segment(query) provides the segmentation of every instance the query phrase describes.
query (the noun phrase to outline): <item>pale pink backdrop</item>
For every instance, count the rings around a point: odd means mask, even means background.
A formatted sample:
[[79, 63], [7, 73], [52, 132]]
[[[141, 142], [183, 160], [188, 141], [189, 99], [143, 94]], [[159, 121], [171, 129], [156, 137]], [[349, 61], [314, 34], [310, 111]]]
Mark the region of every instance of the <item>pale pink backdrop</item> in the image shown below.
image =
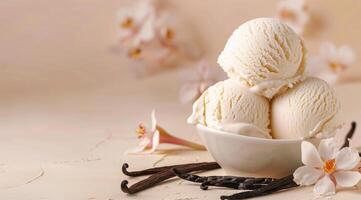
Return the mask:
[[[119, 7], [129, 5], [133, 0], [104, 1], [96, 0], [31, 1], [19, 0], [5, 0], [0, 3], [0, 169], [0, 191], [0, 199], [21, 199], [26, 196], [30, 199], [103, 199], [107, 198], [120, 199], [126, 198], [119, 190], [121, 164], [125, 161], [135, 164], [138, 168], [149, 167], [162, 156], [157, 155], [146, 157], [126, 157], [123, 153], [126, 149], [137, 144], [134, 130], [139, 121], [149, 119], [151, 108], [156, 108], [159, 121], [176, 135], [196, 139], [195, 130], [184, 122], [192, 106], [180, 104], [178, 98], [179, 80], [177, 71], [166, 72], [143, 80], [134, 79], [128, 69], [129, 62], [123, 57], [112, 50], [117, 41], [116, 32], [115, 13]], [[206, 57], [213, 66], [217, 66], [215, 61], [227, 38], [235, 27], [252, 18], [275, 16], [276, 0], [183, 0], [173, 1], [169, 0], [168, 3], [175, 6], [181, 14], [189, 20], [199, 33], [206, 52]], [[344, 79], [356, 79], [361, 76], [361, 22], [361, 0], [310, 0], [310, 10], [316, 13], [322, 28], [314, 34], [306, 36], [306, 45], [310, 54], [316, 53], [321, 42], [331, 41], [337, 44], [349, 44], [354, 48], [358, 57], [356, 64], [345, 74]], [[361, 124], [361, 86], [358, 82], [336, 87], [345, 108], [345, 121], [356, 120]], [[185, 194], [176, 195], [172, 189], [163, 186], [164, 195], [152, 190], [145, 194], [150, 198], [160, 198], [175, 199]], [[211, 159], [206, 152], [193, 157], [186, 152], [174, 160], [186, 162]], [[185, 186], [188, 197], [206, 195], [215, 199], [221, 192], [202, 193], [195, 188]], [[41, 177], [30, 183], [26, 182], [40, 173]], [[172, 158], [163, 162], [172, 164]], [[348, 194], [340, 195], [346, 199]]]

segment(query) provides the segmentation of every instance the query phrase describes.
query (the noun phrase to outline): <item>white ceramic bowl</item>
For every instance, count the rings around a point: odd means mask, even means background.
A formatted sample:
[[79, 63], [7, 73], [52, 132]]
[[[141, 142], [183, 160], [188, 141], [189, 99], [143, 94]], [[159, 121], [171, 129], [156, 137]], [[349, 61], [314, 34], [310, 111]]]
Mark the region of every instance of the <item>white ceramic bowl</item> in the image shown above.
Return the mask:
[[[233, 134], [218, 130], [209, 128], [201, 125], [197, 125], [197, 129], [204, 144], [215, 160], [218, 162], [228, 175], [254, 176], [257, 177], [279, 177], [291, 174], [297, 167], [301, 166], [301, 145], [302, 139], [266, 139]], [[318, 146], [319, 140], [317, 139], [310, 139], [309, 141]]]

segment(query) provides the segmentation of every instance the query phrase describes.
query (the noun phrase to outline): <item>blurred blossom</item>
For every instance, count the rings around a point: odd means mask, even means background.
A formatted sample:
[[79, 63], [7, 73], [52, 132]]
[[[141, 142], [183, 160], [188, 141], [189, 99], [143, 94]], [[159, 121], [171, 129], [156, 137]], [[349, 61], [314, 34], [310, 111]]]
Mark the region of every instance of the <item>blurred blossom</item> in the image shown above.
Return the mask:
[[280, 1], [277, 5], [277, 17], [282, 21], [291, 27], [294, 31], [300, 35], [302, 35], [304, 32], [305, 27], [309, 21], [310, 17], [308, 12], [307, 9], [305, 0], [282, 0], [284, 1]]
[[140, 140], [140, 142], [136, 148], [128, 150], [126, 153], [129, 154], [147, 154], [154, 153], [157, 149], [159, 145], [159, 144], [163, 143], [179, 145], [187, 147], [198, 150], [205, 150], [205, 147], [201, 145], [185, 140], [176, 137], [169, 134], [166, 130], [159, 126], [156, 119], [155, 114], [155, 110], [153, 110], [151, 114], [151, 128], [149, 129], [142, 123], [140, 123], [136, 131], [137, 135]]
[[192, 102], [194, 101], [210, 86], [221, 80], [225, 80], [225, 73], [219, 70], [213, 69], [210, 67], [208, 62], [204, 60], [201, 60], [195, 70], [194, 68], [185, 70], [181, 75], [181, 77], [183, 80], [183, 85], [181, 86], [180, 93], [180, 101], [183, 103]]
[[139, 0], [137, 4], [132, 7], [120, 10], [118, 14], [118, 22], [119, 26], [118, 31], [118, 35], [122, 51], [134, 62], [131, 68], [135, 75], [140, 76], [147, 76], [163, 70], [178, 66], [182, 61], [190, 59], [196, 59], [200, 54], [199, 46], [193, 41], [194, 39], [192, 34], [186, 32], [189, 28], [184, 27], [184, 22], [181, 22], [179, 18], [174, 15], [174, 11], [172, 11], [158, 1], [154, 0]]
[[356, 57], [353, 49], [347, 45], [343, 45], [338, 48], [332, 43], [329, 42], [321, 44], [319, 54], [318, 56], [310, 57], [308, 65], [307, 70], [310, 75], [318, 77], [325, 80], [330, 84], [335, 84], [338, 80], [340, 75], [352, 65], [355, 61]]

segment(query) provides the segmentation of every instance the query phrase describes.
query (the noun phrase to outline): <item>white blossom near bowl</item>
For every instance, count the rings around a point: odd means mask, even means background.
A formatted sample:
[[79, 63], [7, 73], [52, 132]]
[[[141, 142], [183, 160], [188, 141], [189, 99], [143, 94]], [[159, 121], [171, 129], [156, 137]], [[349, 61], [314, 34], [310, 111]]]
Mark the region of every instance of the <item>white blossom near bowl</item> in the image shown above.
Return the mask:
[[313, 145], [307, 142], [302, 142], [302, 161], [304, 166], [298, 168], [293, 174], [295, 182], [300, 185], [303, 186], [315, 185], [313, 190], [315, 194], [324, 196], [336, 194], [336, 186], [347, 188], [355, 186], [361, 179], [361, 173], [357, 171], [357, 167], [360, 163], [360, 159], [359, 152], [352, 148], [348, 147], [339, 148], [334, 138], [330, 138], [321, 141], [318, 149]]
[[[268, 139], [244, 136], [230, 133], [214, 129], [201, 125], [197, 125], [197, 130], [203, 142], [208, 150], [227, 175], [236, 175], [262, 177], [282, 177], [293, 173], [295, 169], [302, 165], [301, 158], [301, 147], [302, 139]], [[317, 145], [320, 139], [308, 139], [307, 141]]]

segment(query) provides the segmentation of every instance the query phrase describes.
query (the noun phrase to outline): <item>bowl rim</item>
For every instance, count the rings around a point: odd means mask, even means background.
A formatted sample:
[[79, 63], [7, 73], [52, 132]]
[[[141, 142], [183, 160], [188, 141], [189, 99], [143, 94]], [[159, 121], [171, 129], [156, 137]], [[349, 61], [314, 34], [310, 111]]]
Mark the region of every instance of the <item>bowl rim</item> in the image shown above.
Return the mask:
[[234, 139], [240, 139], [248, 141], [258, 142], [262, 143], [266, 143], [271, 144], [269, 143], [278, 144], [286, 144], [302, 142], [308, 139], [298, 138], [300, 139], [270, 139], [254, 137], [241, 135], [219, 130], [212, 128], [199, 124], [198, 124], [196, 125], [197, 129], [202, 129], [213, 134], [224, 135], [222, 136], [228, 137]]

